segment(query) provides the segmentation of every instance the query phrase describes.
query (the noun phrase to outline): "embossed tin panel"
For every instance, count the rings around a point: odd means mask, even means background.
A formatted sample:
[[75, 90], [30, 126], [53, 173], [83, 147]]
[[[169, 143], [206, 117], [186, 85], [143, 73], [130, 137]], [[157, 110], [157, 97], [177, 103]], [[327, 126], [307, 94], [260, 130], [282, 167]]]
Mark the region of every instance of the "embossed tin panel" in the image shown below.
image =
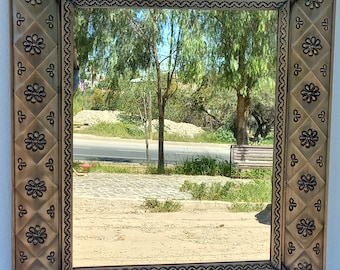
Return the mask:
[[287, 176], [285, 191], [285, 218], [284, 261], [288, 269], [323, 269], [324, 265], [325, 244], [324, 240], [325, 232], [327, 175], [328, 143], [328, 132], [331, 76], [333, 12], [334, 1], [320, 1], [296, 1], [292, 7], [291, 20], [291, 50], [289, 63], [290, 67], [288, 85], [287, 146], [286, 172]]
[[273, 183], [272, 216], [272, 227], [270, 261], [198, 264], [154, 266], [122, 267], [126, 269], [218, 269], [281, 269], [284, 265], [288, 269], [324, 269], [324, 243], [325, 229], [327, 173], [328, 116], [330, 99], [333, 33], [332, 29], [334, 0], [256, 0], [176, 0], [169, 1], [157, 0], [140, 1], [130, 0], [12, 0], [12, 20], [13, 30], [12, 43], [13, 102], [12, 106], [13, 126], [13, 269], [72, 269], [72, 59], [73, 51], [72, 12], [74, 7], [95, 7], [182, 8], [227, 9], [272, 9], [278, 11], [278, 48]]
[[13, 187], [13, 212], [14, 218], [13, 238], [14, 251], [13, 258], [14, 269], [60, 269], [61, 265], [60, 238], [60, 228], [61, 220], [59, 208], [60, 204], [60, 144], [60, 91], [60, 43], [59, 22], [60, 7], [57, 1], [26, 1], [12, 1], [13, 15], [13, 50], [12, 55], [13, 67], [13, 146], [14, 150], [13, 163], [14, 172]]

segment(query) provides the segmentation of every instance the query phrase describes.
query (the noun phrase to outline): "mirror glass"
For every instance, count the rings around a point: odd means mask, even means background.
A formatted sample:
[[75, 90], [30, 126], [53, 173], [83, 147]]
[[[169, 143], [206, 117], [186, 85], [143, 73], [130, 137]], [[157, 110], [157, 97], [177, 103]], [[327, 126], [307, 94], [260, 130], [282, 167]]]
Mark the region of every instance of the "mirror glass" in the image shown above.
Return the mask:
[[[130, 265], [269, 260], [270, 242], [272, 163], [264, 165], [261, 155], [249, 168], [239, 171], [235, 165], [230, 166], [230, 145], [246, 144], [259, 148], [264, 146], [273, 149], [274, 127], [277, 32], [277, 11], [218, 11], [162, 9], [75, 9], [74, 31], [76, 64], [79, 68], [79, 82], [73, 98], [74, 116], [73, 234], [73, 266], [78, 267], [85, 266]], [[160, 103], [164, 104], [165, 131], [164, 144], [164, 173], [159, 162], [158, 151]]]

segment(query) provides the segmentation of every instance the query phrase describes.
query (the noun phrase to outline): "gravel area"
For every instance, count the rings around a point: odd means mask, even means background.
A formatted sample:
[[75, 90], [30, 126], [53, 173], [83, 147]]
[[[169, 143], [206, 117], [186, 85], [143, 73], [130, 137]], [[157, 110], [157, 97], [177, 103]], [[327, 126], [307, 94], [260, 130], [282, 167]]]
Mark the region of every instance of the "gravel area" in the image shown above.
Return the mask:
[[110, 111], [104, 110], [106, 111], [90, 110], [82, 110], [75, 115], [73, 119], [74, 123], [90, 125], [96, 124], [100, 122], [106, 122], [115, 123], [119, 122], [119, 117], [118, 119], [120, 112], [118, 111]]
[[[120, 111], [106, 111], [86, 110], [82, 110], [78, 114], [74, 116], [74, 123], [80, 124], [84, 124], [90, 126], [97, 123], [101, 122], [116, 123], [120, 121], [119, 118]], [[165, 119], [165, 131], [172, 134], [176, 134], [184, 136], [193, 137], [198, 134], [205, 131], [201, 128], [189, 123], [182, 123], [184, 122], [179, 123], [169, 120]], [[158, 126], [158, 120], [152, 120], [154, 130], [157, 130]]]

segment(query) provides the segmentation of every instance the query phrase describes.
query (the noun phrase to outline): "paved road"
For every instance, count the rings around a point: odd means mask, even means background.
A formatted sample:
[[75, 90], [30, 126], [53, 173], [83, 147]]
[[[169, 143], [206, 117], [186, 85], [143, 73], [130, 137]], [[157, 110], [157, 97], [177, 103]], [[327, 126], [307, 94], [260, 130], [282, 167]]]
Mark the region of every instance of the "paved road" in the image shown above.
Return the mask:
[[157, 175], [135, 174], [121, 174], [99, 173], [90, 173], [86, 176], [78, 176], [74, 173], [73, 188], [74, 196], [78, 197], [95, 198], [133, 199], [145, 199], [149, 198], [166, 199], [186, 200], [191, 199], [191, 194], [184, 192], [178, 191], [185, 180], [197, 183], [206, 182], [206, 183], [219, 182], [224, 182], [230, 179], [222, 176], [197, 176], [175, 175]]
[[[114, 162], [135, 163], [146, 163], [145, 142], [144, 140], [131, 140], [112, 138], [106, 138], [88, 135], [78, 134], [74, 134], [74, 160], [81, 160], [104, 161]], [[209, 156], [216, 159], [223, 160], [229, 160], [230, 154], [230, 145], [218, 144], [190, 143], [172, 142], [165, 142], [165, 164], [174, 164], [183, 162], [185, 160], [194, 158], [200, 156]], [[158, 141], [150, 141], [149, 151], [152, 163], [157, 163], [158, 157]]]

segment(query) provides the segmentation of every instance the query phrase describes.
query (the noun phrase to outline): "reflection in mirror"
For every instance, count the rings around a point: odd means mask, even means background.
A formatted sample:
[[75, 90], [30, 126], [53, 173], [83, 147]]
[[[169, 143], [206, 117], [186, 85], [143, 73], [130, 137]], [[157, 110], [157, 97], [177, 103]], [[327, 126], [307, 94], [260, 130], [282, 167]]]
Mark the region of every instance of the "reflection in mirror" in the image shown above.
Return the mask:
[[[74, 96], [74, 131], [73, 266], [133, 265], [144, 264], [269, 260], [272, 147], [273, 143], [276, 56], [277, 11], [224, 11], [137, 9], [75, 9], [75, 42], [80, 73], [80, 82]], [[230, 144], [249, 144], [257, 146], [249, 150], [249, 159], [255, 158], [239, 171], [235, 165], [230, 166]], [[264, 145], [270, 148], [269, 152], [260, 152]], [[164, 155], [157, 153], [163, 146], [164, 139]], [[163, 139], [162, 125], [165, 130]]]

